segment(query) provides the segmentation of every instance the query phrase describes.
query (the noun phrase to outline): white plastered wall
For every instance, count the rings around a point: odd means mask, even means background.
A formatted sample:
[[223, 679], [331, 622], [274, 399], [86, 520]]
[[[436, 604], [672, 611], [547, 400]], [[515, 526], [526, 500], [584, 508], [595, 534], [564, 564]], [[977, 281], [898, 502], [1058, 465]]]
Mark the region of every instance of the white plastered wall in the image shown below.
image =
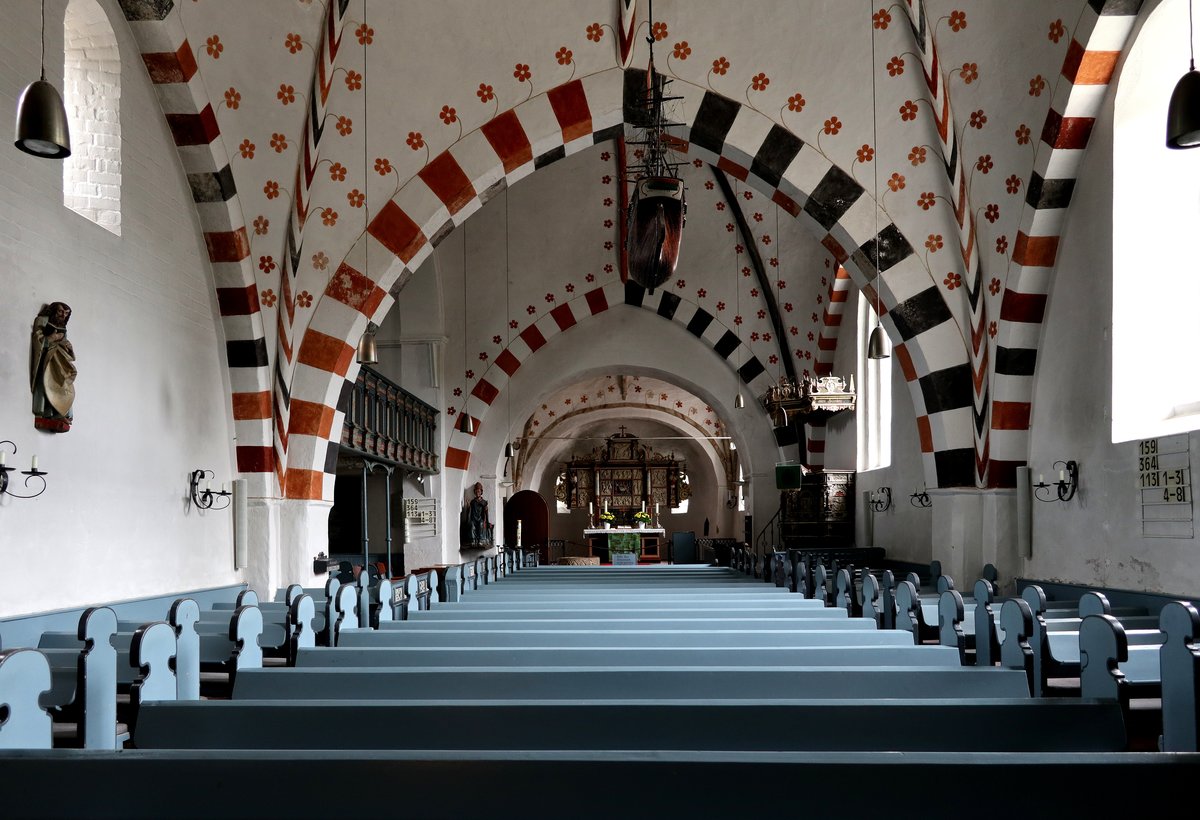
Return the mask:
[[[115, 1], [101, 0], [122, 52], [123, 194], [123, 236], [118, 237], [62, 206], [62, 165], [6, 147], [0, 154], [0, 346], [6, 353], [0, 360], [0, 439], [14, 440], [19, 452], [8, 461], [25, 470], [33, 453], [48, 474], [46, 493], [32, 500], [0, 499], [0, 617], [228, 584], [241, 580], [233, 565], [231, 512], [200, 512], [187, 505], [188, 474], [199, 467], [214, 470], [218, 483], [232, 480], [232, 427], [210, 271], [185, 176], [137, 50]], [[66, 434], [45, 434], [33, 430], [28, 369], [31, 325], [43, 303], [59, 300], [73, 307], [67, 335], [76, 349], [78, 372], [74, 427]], [[9, 50], [0, 67], [0, 110], [15, 111], [17, 94], [38, 75], [39, 9], [36, 3], [19, 3], [6, 13]], [[47, 9], [47, 76], [61, 88], [64, 3], [50, 3]]]

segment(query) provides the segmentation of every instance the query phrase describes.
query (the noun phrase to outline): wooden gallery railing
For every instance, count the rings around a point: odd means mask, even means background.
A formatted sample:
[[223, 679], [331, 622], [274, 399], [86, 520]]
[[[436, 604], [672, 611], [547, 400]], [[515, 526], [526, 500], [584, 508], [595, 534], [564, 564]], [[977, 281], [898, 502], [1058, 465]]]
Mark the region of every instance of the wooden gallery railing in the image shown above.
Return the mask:
[[364, 366], [360, 369], [346, 412], [341, 439], [342, 445], [358, 452], [388, 460], [410, 469], [425, 472], [438, 472], [440, 466], [437, 451], [437, 410], [378, 373]]

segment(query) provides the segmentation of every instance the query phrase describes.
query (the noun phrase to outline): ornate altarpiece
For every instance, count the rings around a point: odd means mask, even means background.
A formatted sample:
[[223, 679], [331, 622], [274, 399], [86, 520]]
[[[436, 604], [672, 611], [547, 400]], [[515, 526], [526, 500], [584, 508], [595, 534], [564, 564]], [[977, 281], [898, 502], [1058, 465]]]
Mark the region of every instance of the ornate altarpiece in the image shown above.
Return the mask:
[[662, 454], [642, 444], [636, 436], [625, 433], [623, 426], [620, 433], [609, 436], [605, 444], [586, 455], [574, 455], [571, 462], [564, 464], [565, 481], [559, 484], [560, 499], [572, 509], [586, 508], [592, 502], [596, 514], [605, 507], [618, 516], [618, 522], [645, 506], [648, 511], [653, 511], [656, 504], [665, 510], [674, 507], [690, 495], [686, 474], [686, 463], [671, 454]]

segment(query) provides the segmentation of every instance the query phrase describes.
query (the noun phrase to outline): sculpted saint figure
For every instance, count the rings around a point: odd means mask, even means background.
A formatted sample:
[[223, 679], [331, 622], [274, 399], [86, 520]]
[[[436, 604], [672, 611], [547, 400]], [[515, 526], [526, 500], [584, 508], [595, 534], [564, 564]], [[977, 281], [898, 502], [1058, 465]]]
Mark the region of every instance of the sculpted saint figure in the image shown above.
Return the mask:
[[467, 515], [470, 541], [472, 545], [490, 544], [491, 523], [489, 515], [488, 502], [483, 498], [484, 490], [482, 483], [477, 482], [474, 486], [474, 496], [467, 506]]
[[50, 432], [68, 432], [73, 419], [72, 408], [75, 397], [74, 383], [77, 373], [73, 346], [66, 336], [66, 327], [72, 312], [69, 306], [61, 302], [53, 302], [42, 309], [35, 320], [32, 333], [30, 370], [33, 414], [35, 421], [35, 428]]

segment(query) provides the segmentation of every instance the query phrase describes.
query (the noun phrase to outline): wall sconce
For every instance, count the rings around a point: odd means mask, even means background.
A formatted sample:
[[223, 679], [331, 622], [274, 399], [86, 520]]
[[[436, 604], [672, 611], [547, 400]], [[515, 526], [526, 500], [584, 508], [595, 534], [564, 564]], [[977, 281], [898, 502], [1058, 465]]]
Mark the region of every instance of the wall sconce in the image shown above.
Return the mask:
[[892, 493], [891, 488], [885, 486], [877, 489], [871, 495], [870, 502], [872, 509], [876, 512], [884, 512], [892, 507]]
[[[1048, 502], [1058, 501], [1065, 502], [1073, 498], [1078, 488], [1078, 466], [1076, 461], [1055, 461], [1053, 467], [1063, 466], [1059, 470], [1059, 480], [1050, 484], [1045, 483], [1044, 476], [1039, 475], [1039, 482], [1033, 486], [1034, 495], [1039, 501]], [[1051, 496], [1050, 487], [1055, 487], [1055, 492]]]
[[932, 506], [932, 502], [926, 488], [923, 487], [921, 491], [910, 494], [910, 504], [915, 507], [920, 508], [928, 508]]
[[[211, 487], [212, 479], [215, 475], [212, 470], [198, 469], [190, 475], [190, 495], [192, 503], [199, 509], [215, 509], [219, 510], [228, 507], [231, 502], [231, 492], [224, 488], [218, 492], [214, 492]], [[206, 481], [204, 488], [200, 488], [200, 481]]]
[[9, 485], [9, 473], [17, 470], [6, 466], [7, 453], [2, 449], [2, 445], [11, 445], [13, 456], [17, 451], [15, 443], [10, 440], [2, 440], [0, 444], [0, 495], [8, 495], [12, 497], [25, 499], [37, 497], [45, 491], [47, 484], [44, 477], [47, 473], [38, 469], [38, 458], [35, 454], [31, 460], [30, 470], [20, 472], [26, 476], [25, 485], [28, 489], [30, 480], [35, 478], [41, 481], [42, 485], [41, 489], [29, 495], [23, 495], [12, 492], [8, 489]]

